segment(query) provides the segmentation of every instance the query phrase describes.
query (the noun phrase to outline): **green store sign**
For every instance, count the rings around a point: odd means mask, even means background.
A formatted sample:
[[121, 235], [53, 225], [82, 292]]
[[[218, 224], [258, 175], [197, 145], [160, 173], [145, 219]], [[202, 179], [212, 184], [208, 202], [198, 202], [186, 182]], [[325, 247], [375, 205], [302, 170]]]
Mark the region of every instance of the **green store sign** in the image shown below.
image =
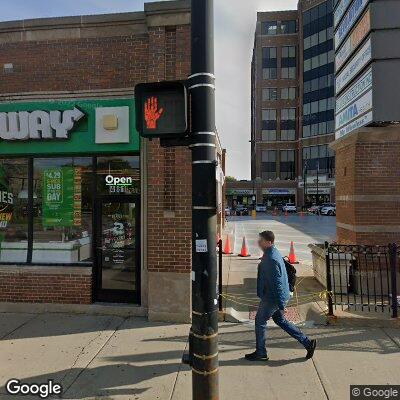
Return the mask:
[[21, 103], [0, 103], [0, 155], [28, 155], [51, 154], [57, 155], [68, 154], [97, 154], [118, 153], [138, 151], [140, 146], [139, 135], [135, 128], [135, 99], [117, 99], [115, 100], [76, 100]]

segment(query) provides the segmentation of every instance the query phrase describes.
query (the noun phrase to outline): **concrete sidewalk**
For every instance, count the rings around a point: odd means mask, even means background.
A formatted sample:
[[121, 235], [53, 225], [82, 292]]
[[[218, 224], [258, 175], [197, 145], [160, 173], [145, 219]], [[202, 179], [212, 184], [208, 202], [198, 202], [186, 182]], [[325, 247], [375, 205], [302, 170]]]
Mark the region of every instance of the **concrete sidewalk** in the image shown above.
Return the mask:
[[[6, 395], [5, 382], [11, 378], [19, 378], [25, 383], [44, 383], [50, 378], [62, 384], [64, 390], [63, 399], [94, 399], [189, 400], [191, 391], [191, 373], [187, 366], [181, 365], [181, 357], [187, 345], [188, 326], [151, 323], [142, 318], [61, 314], [4, 314], [0, 315], [0, 399], [31, 399], [39, 397], [19, 397]], [[399, 370], [400, 366], [400, 332], [396, 330], [363, 328], [316, 327], [305, 330], [309, 335], [319, 339], [319, 347], [314, 360], [304, 361], [304, 350], [293, 340], [277, 328], [271, 328], [269, 332], [270, 361], [266, 364], [249, 363], [243, 359], [244, 354], [254, 347], [253, 327], [249, 325], [222, 323], [220, 329], [220, 363], [221, 399], [237, 400], [292, 399], [296, 398], [342, 400], [348, 398], [349, 384], [400, 384]]]

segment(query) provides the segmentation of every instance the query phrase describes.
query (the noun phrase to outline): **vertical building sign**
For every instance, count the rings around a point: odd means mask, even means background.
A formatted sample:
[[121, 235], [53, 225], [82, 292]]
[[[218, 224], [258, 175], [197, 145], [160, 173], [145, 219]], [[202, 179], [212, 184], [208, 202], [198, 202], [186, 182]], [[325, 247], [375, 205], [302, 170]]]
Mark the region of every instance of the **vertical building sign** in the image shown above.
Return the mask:
[[43, 226], [50, 227], [72, 227], [81, 225], [81, 203], [82, 197], [81, 186], [81, 168], [67, 167], [50, 168], [43, 171], [43, 211], [42, 218]]

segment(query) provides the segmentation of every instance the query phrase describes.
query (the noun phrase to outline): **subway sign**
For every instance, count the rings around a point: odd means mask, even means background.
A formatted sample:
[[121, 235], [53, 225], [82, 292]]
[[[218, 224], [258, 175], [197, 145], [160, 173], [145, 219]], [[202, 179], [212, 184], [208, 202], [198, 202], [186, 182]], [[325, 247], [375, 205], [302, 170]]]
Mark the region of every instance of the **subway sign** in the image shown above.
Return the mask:
[[72, 109], [62, 111], [56, 110], [52, 111], [36, 110], [32, 111], [6, 112], [0, 112], [0, 138], [3, 140], [20, 140], [24, 141], [32, 139], [32, 140], [67, 139], [75, 126], [85, 115], [79, 108], [75, 107]]

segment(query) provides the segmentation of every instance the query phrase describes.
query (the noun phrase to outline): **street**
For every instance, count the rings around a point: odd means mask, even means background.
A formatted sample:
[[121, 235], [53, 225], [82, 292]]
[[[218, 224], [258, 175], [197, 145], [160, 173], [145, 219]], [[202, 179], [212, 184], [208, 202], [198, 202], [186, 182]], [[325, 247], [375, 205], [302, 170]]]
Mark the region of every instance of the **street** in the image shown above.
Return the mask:
[[286, 217], [283, 215], [273, 217], [264, 213], [258, 213], [255, 220], [248, 216], [240, 217], [233, 216], [228, 218], [228, 231], [233, 233], [235, 238], [234, 247], [234, 254], [239, 254], [242, 244], [243, 237], [246, 237], [249, 249], [251, 255], [258, 256], [259, 252], [257, 245], [258, 233], [265, 230], [271, 230], [275, 233], [276, 241], [276, 245], [283, 255], [288, 255], [291, 241], [294, 241], [295, 250], [298, 260], [306, 265], [310, 265], [311, 261], [311, 253], [308, 247], [309, 243], [321, 243], [334, 240], [336, 236], [336, 217], [310, 215], [290, 214]]

